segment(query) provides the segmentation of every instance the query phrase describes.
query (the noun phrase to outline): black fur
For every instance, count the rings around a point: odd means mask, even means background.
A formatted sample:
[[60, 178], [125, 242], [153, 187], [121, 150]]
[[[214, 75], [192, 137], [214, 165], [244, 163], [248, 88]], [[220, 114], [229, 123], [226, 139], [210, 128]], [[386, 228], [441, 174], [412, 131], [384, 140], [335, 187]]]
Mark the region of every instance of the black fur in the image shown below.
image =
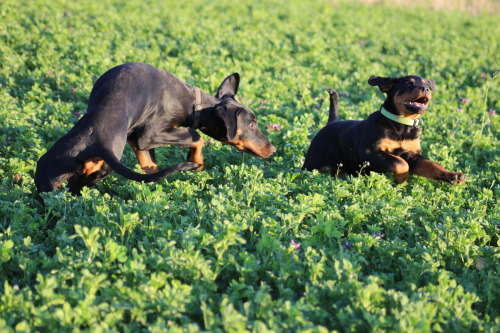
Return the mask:
[[[419, 134], [420, 129], [414, 126], [405, 125], [387, 118], [379, 110], [373, 113], [366, 119], [361, 121], [347, 120], [338, 122], [338, 93], [332, 89], [328, 89], [330, 96], [330, 111], [327, 125], [320, 130], [313, 139], [306, 155], [303, 170], [318, 170], [322, 172], [328, 172], [333, 176], [339, 176], [365, 174], [372, 172], [390, 172], [394, 174], [395, 181], [399, 183], [407, 180], [409, 174], [414, 174], [455, 184], [465, 182], [465, 175], [448, 171], [437, 164], [426, 159], [421, 154]], [[419, 119], [421, 115], [427, 112], [427, 105], [432, 97], [431, 91], [435, 91], [436, 87], [433, 81], [424, 79], [417, 76], [409, 76], [397, 78], [388, 78], [373, 76], [368, 81], [370, 85], [378, 86], [381, 91], [388, 95], [382, 106], [389, 112], [399, 117], [409, 119]]]
[[[143, 63], [128, 63], [110, 69], [97, 80], [90, 95], [87, 112], [74, 126], [70, 131], [56, 142], [38, 162], [35, 178], [35, 183], [39, 192], [52, 191], [67, 180], [70, 192], [78, 195], [82, 187], [94, 185], [114, 171], [131, 180], [148, 182], [158, 180], [178, 171], [203, 168], [203, 158], [201, 152], [203, 140], [194, 128], [180, 128], [193, 127], [195, 116], [193, 109], [195, 101], [195, 88], [181, 81], [168, 72]], [[244, 123], [248, 117], [255, 121], [255, 114], [247, 107], [234, 100], [239, 84], [240, 76], [236, 73], [227, 77], [219, 88], [215, 98], [201, 91], [202, 111], [196, 111], [199, 118], [197, 129], [219, 141], [236, 146], [239, 150], [248, 151], [257, 156], [266, 157], [275, 152], [275, 148], [255, 125], [249, 130], [249, 123]], [[176, 145], [190, 148], [189, 161], [157, 172], [153, 148], [165, 145]], [[149, 174], [136, 173], [119, 162], [127, 141], [138, 155], [151, 162], [151, 168], [156, 172]], [[242, 140], [253, 143], [251, 149], [241, 144]]]

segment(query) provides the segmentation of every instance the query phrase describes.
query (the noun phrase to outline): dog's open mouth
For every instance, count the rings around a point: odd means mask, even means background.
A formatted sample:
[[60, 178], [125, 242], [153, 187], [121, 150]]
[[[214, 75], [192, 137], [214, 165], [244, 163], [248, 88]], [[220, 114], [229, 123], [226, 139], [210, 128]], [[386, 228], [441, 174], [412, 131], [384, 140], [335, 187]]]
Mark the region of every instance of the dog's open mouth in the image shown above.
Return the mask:
[[413, 101], [405, 103], [405, 107], [409, 110], [415, 113], [425, 113], [427, 110], [427, 106], [429, 101], [428, 97], [423, 96]]

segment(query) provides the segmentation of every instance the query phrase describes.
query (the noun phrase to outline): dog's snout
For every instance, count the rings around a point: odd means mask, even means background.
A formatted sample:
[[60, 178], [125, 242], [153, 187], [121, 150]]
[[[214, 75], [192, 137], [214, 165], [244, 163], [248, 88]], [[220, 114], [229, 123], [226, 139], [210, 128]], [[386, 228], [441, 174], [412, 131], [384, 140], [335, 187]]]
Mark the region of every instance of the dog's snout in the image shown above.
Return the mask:
[[430, 88], [426, 86], [422, 85], [423, 86], [419, 86], [419, 88], [422, 92], [427, 93], [430, 91]]
[[272, 144], [271, 143], [269, 149], [270, 147], [270, 153], [273, 154], [276, 152], [276, 147]]
[[262, 148], [259, 155], [262, 157], [266, 158], [272, 155], [276, 152], [276, 149], [274, 145], [270, 143], [269, 143], [264, 147]]

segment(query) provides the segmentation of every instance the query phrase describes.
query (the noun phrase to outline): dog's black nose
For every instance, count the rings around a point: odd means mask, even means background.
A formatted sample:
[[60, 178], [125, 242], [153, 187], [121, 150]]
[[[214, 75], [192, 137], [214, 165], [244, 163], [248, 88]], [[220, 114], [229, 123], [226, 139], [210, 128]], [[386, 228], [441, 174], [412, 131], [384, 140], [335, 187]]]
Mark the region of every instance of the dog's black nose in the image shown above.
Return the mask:
[[419, 86], [418, 88], [422, 91], [426, 93], [428, 93], [430, 90], [430, 88], [426, 86]]

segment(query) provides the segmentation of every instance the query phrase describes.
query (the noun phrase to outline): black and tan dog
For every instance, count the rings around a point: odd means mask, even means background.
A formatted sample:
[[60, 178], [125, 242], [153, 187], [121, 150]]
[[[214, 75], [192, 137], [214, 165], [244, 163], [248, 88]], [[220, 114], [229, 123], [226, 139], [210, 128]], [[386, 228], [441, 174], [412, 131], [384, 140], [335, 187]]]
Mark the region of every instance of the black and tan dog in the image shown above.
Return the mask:
[[330, 113], [327, 125], [319, 131], [312, 141], [305, 158], [304, 169], [330, 172], [334, 176], [366, 174], [372, 171], [381, 173], [386, 172], [393, 173], [396, 184], [404, 182], [408, 179], [409, 173], [453, 184], [459, 184], [465, 181], [466, 176], [461, 173], [451, 172], [422, 156], [419, 135], [421, 122], [421, 115], [427, 112], [427, 107], [435, 90], [435, 82], [416, 76], [408, 76], [397, 78], [389, 78], [373, 76], [367, 81], [370, 85], [379, 87], [387, 96], [379, 111], [373, 113], [364, 121], [338, 121], [338, 93], [334, 90], [329, 88], [330, 98]]
[[[83, 186], [93, 186], [114, 171], [131, 180], [148, 182], [158, 180], [178, 171], [203, 168], [204, 160], [202, 155], [203, 139], [196, 129], [215, 139], [258, 157], [268, 157], [275, 152], [275, 148], [261, 132], [257, 126], [255, 113], [234, 99], [238, 89], [240, 79], [237, 73], [228, 76], [222, 83], [214, 97], [202, 92], [199, 88], [188, 85], [166, 71], [141, 63], [128, 63], [111, 69], [100, 77], [95, 84], [90, 95], [87, 112], [68, 133], [58, 140], [50, 150], [38, 160], [35, 178], [35, 183], [39, 192], [48, 192], [60, 187], [67, 179], [69, 191], [73, 194], [79, 194]], [[154, 148], [165, 145], [175, 145], [189, 148], [188, 161], [159, 171], [155, 159]], [[147, 174], [136, 173], [119, 162], [127, 141], [133, 149], [141, 167]]]

